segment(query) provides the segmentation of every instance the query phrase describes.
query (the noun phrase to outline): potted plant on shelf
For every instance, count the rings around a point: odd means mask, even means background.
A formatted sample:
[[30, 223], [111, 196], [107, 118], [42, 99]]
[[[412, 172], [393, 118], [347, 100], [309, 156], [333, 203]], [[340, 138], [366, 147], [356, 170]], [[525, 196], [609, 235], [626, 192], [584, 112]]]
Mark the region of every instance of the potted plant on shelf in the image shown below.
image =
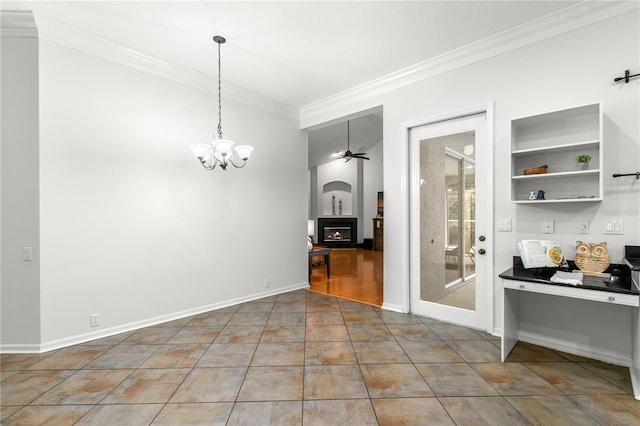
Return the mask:
[[589, 168], [589, 163], [592, 157], [590, 155], [584, 154], [582, 155], [577, 155], [576, 159], [578, 163], [578, 168], [581, 170], [588, 170]]

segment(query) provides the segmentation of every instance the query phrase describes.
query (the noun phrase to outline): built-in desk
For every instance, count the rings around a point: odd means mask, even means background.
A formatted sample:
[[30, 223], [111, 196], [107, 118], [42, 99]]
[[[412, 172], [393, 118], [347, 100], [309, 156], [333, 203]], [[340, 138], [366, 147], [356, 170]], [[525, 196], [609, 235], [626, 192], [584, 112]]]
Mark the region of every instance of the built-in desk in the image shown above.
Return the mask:
[[[585, 276], [584, 286], [576, 286], [551, 283], [549, 279], [553, 272], [536, 272], [522, 268], [514, 267], [499, 275], [503, 283], [503, 326], [501, 346], [501, 360], [505, 360], [521, 336], [520, 305], [521, 298], [526, 292], [539, 294], [544, 298], [550, 298], [548, 303], [540, 311], [540, 318], [548, 314], [550, 309], [558, 309], [557, 298], [565, 298], [585, 300], [590, 303], [628, 306], [632, 311], [631, 335], [629, 337], [632, 347], [632, 359], [629, 367], [635, 400], [640, 400], [640, 291], [628, 280], [614, 280], [613, 284], [607, 284], [607, 280], [597, 277]], [[602, 318], [603, 326], [616, 327], [615, 322], [607, 323], [608, 318]], [[558, 323], [557, 327], [561, 328], [564, 324]], [[540, 331], [545, 327], [538, 327]], [[566, 334], [571, 337], [571, 332]]]

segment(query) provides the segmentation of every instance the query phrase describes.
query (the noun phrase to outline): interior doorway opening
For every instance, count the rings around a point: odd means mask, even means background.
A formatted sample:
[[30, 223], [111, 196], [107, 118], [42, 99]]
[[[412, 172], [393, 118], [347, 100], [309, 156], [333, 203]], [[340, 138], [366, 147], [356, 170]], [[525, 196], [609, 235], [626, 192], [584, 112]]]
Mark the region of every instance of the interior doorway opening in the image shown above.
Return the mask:
[[[315, 245], [331, 249], [330, 260], [330, 277], [326, 271], [323, 257], [314, 257], [311, 265], [310, 290], [380, 306], [382, 305], [383, 271], [383, 210], [378, 209], [383, 205], [379, 200], [383, 193], [383, 156], [382, 147], [383, 131], [382, 106], [354, 114], [308, 129], [309, 175], [309, 210], [308, 219], [314, 223], [313, 241]], [[358, 156], [345, 156], [347, 149]], [[347, 229], [346, 221], [353, 221]], [[327, 234], [327, 225], [332, 233]]]

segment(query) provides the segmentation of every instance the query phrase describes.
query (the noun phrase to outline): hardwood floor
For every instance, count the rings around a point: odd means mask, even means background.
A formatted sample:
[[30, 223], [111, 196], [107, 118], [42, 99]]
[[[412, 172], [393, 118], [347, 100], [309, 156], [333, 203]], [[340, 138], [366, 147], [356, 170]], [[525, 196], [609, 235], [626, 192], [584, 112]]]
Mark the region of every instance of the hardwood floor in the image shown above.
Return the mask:
[[[330, 256], [330, 278], [327, 278], [325, 264], [313, 266], [309, 290], [317, 292], [381, 307], [383, 299], [383, 252], [363, 249], [332, 249]], [[314, 258], [314, 262], [322, 262], [322, 256]]]

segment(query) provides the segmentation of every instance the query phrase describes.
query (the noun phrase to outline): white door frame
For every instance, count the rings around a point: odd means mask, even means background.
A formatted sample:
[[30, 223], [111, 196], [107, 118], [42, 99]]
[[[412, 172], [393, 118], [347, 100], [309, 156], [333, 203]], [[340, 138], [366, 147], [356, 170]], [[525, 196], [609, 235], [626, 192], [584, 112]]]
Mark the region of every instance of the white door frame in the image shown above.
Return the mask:
[[[401, 247], [400, 257], [403, 261], [402, 274], [400, 280], [402, 295], [402, 312], [410, 312], [410, 268], [411, 264], [410, 253], [410, 201], [411, 197], [409, 181], [410, 169], [409, 147], [410, 143], [410, 130], [413, 128], [480, 113], [486, 113], [486, 164], [487, 170], [493, 170], [494, 122], [493, 102], [483, 104], [438, 115], [414, 120], [402, 123], [399, 148], [401, 161], [401, 177], [400, 196], [401, 202], [400, 209], [402, 220], [401, 230], [403, 243]], [[485, 281], [487, 285], [485, 304], [486, 319], [485, 321], [486, 331], [493, 334], [494, 330], [495, 304], [494, 298], [495, 288], [493, 252], [494, 233], [493, 228], [493, 200], [487, 204], [484, 214], [487, 218], [486, 229], [487, 241], [485, 246], [487, 251], [486, 255]], [[476, 181], [478, 185], [482, 184], [489, 188], [489, 192], [493, 195], [493, 173], [487, 173], [484, 178]]]

